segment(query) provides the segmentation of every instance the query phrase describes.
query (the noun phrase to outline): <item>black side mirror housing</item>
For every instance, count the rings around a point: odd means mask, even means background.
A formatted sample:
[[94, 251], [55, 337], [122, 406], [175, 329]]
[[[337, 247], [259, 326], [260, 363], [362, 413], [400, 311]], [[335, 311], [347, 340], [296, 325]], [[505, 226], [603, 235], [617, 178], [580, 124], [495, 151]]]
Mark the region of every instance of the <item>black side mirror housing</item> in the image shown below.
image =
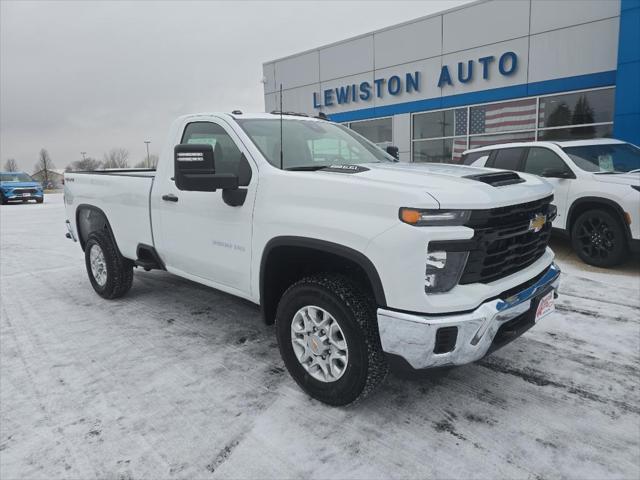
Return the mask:
[[547, 178], [575, 178], [569, 171], [553, 168], [548, 168], [543, 170], [541, 176]]
[[386, 152], [394, 157], [394, 158], [399, 159], [399, 148], [396, 146], [387, 146], [385, 150], [386, 150]]
[[215, 174], [215, 163], [213, 147], [209, 144], [180, 144], [175, 146], [174, 151], [174, 177], [177, 188], [183, 191], [195, 191], [214, 192], [218, 189], [227, 190], [231, 190], [238, 189], [239, 180], [237, 175], [229, 174]]

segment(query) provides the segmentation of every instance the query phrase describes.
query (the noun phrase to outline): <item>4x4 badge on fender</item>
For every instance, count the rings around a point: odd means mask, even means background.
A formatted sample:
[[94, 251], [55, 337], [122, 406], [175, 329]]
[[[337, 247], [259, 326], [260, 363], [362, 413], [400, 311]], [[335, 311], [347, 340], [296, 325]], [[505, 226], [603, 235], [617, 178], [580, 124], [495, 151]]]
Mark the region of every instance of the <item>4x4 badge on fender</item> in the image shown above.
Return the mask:
[[546, 222], [546, 215], [542, 214], [537, 214], [530, 220], [529, 227], [529, 231], [533, 231], [535, 233], [539, 232], [544, 226]]

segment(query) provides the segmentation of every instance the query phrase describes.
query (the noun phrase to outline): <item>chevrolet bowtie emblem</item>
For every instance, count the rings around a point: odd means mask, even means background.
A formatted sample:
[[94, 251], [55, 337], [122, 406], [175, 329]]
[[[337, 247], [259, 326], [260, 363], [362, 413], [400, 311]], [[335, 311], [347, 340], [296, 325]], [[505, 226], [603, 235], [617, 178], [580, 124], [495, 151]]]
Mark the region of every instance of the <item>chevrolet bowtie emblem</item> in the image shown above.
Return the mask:
[[535, 233], [539, 232], [544, 226], [546, 222], [546, 216], [542, 214], [536, 214], [535, 217], [530, 220], [529, 227], [529, 231], [533, 231]]

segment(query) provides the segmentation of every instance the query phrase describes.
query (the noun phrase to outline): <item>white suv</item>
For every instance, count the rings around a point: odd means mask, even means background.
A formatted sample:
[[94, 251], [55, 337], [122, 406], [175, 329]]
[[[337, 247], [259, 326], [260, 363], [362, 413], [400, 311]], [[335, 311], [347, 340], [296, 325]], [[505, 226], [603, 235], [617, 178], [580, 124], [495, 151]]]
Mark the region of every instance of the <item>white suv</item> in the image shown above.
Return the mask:
[[546, 178], [554, 187], [555, 202], [558, 211], [552, 227], [570, 236], [573, 248], [582, 260], [589, 264], [601, 267], [610, 267], [622, 262], [629, 251], [640, 252], [640, 149], [632, 144], [612, 139], [597, 139], [576, 141], [546, 141], [495, 145], [469, 150], [463, 154], [462, 161], [468, 165], [488, 167], [532, 173]]

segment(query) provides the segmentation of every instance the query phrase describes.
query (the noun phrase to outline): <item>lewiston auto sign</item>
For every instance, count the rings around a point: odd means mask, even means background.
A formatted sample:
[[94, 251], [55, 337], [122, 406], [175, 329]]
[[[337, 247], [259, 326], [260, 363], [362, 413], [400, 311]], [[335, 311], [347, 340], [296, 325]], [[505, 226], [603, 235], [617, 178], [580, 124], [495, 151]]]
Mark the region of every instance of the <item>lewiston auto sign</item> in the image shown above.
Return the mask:
[[[403, 93], [409, 94], [420, 91], [423, 74], [419, 71], [408, 72], [404, 75], [396, 75], [374, 79], [373, 82], [364, 81], [359, 84], [349, 84], [313, 93], [313, 108], [319, 109], [336, 105], [371, 101], [374, 97], [397, 96]], [[518, 66], [518, 57], [515, 52], [509, 51], [497, 57], [492, 55], [464, 62], [458, 62], [457, 67], [442, 65], [437, 81], [437, 86], [442, 89], [457, 84], [464, 84], [472, 82], [476, 78], [481, 77], [483, 81], [489, 82], [493, 75], [511, 76], [516, 73]]]

